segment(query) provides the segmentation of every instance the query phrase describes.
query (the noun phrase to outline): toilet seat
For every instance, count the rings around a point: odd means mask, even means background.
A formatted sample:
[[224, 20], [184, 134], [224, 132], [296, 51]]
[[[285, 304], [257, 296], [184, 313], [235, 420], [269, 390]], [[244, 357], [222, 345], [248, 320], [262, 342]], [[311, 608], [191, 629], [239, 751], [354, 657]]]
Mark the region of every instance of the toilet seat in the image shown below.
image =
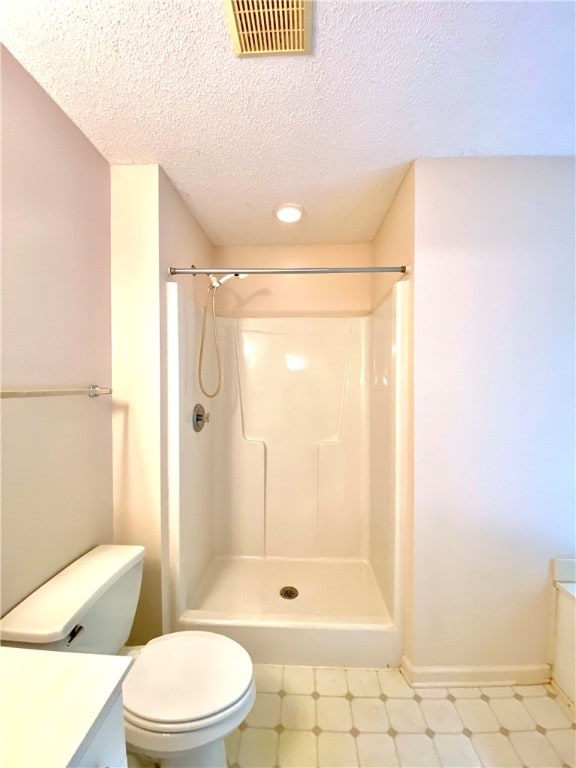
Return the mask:
[[242, 697], [231, 706], [220, 711], [206, 718], [191, 721], [170, 723], [166, 722], [157, 722], [144, 719], [134, 715], [130, 712], [124, 711], [124, 718], [125, 722], [141, 730], [153, 733], [170, 734], [186, 733], [210, 727], [233, 715], [244, 707], [247, 701], [252, 695], [252, 685], [248, 689]]
[[187, 631], [168, 634], [150, 641], [142, 650], [128, 674], [123, 685], [124, 713], [127, 722], [143, 730], [162, 733], [180, 733], [207, 727], [232, 714], [243, 707], [251, 692], [253, 672], [250, 656], [238, 643], [224, 636], [209, 632]]

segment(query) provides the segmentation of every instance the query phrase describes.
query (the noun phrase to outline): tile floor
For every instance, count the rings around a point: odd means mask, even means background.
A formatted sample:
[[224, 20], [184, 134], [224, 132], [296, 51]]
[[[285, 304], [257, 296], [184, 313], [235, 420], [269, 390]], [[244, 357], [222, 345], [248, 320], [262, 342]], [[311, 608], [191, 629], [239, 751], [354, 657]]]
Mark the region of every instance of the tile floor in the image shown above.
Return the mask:
[[409, 768], [443, 766], [450, 768], [481, 766], [493, 768], [575, 768], [576, 726], [574, 722], [574, 708], [549, 686], [442, 688], [411, 688], [397, 670], [349, 669], [255, 665], [258, 692], [255, 705], [245, 722], [225, 740], [230, 768], [359, 768], [398, 766]]

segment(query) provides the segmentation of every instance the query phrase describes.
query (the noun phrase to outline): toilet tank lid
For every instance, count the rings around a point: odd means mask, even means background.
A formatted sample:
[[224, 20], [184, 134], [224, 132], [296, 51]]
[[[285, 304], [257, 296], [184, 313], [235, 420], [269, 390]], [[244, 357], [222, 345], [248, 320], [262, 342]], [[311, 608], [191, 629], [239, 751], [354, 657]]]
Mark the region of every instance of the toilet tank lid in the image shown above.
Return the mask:
[[128, 545], [100, 545], [79, 558], [36, 590], [16, 606], [0, 620], [0, 639], [13, 642], [42, 644], [64, 639], [99, 597], [119, 578], [144, 557], [144, 547]]

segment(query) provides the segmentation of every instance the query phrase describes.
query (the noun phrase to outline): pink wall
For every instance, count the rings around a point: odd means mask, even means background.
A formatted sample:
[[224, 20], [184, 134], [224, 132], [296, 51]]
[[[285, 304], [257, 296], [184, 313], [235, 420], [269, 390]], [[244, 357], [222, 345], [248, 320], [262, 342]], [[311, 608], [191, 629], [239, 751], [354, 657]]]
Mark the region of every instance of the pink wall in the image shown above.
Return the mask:
[[[6, 50], [0, 46], [2, 102], [2, 388], [19, 388], [110, 385], [110, 271], [109, 166], [87, 139]], [[2, 400], [2, 611], [7, 609], [72, 560], [92, 546], [112, 539], [111, 444], [111, 398], [66, 397]]]

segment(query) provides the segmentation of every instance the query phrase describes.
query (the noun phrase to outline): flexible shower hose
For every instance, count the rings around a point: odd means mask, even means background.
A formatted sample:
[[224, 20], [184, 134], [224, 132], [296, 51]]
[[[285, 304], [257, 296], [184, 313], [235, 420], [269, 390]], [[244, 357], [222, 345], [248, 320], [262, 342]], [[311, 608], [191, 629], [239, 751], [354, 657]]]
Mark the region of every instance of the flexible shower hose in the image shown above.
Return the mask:
[[[203, 394], [209, 398], [213, 398], [217, 396], [221, 388], [223, 380], [220, 353], [219, 342], [215, 311], [215, 303], [216, 291], [219, 285], [210, 285], [206, 293], [204, 303], [200, 346], [198, 362], [198, 379], [200, 388]], [[215, 351], [217, 371], [217, 385], [215, 390], [211, 393], [207, 391], [204, 385], [202, 375], [205, 343], [206, 327], [206, 321], [208, 309], [208, 300], [211, 293], [212, 295], [212, 317], [213, 333], [215, 345]]]

